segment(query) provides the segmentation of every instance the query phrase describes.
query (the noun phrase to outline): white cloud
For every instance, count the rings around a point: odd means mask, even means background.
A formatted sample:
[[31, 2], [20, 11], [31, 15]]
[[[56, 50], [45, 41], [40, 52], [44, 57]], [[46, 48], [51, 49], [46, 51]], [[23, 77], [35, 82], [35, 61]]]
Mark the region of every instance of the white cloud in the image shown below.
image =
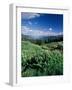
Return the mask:
[[36, 13], [26, 13], [22, 12], [22, 14], [21, 14], [23, 19], [32, 19], [38, 17], [40, 17], [40, 14]]
[[32, 25], [32, 22], [29, 21], [29, 23], [28, 21], [29, 25]]
[[63, 32], [59, 32], [59, 35], [63, 35]]
[[52, 31], [54, 29], [50, 28], [49, 27], [49, 31]]
[[49, 31], [37, 30], [33, 30], [29, 28], [26, 26], [22, 26], [22, 34], [27, 35], [28, 35], [36, 37], [43, 36], [51, 36], [62, 35], [63, 33], [62, 32], [56, 33], [58, 32]]

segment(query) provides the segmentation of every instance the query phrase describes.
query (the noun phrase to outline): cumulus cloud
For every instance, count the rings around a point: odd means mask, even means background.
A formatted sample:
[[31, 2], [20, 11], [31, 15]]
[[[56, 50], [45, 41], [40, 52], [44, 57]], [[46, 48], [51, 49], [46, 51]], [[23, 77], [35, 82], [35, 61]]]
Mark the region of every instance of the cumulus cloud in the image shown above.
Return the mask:
[[49, 30], [50, 31], [54, 30], [50, 27]]
[[38, 13], [25, 13], [23, 12], [21, 13], [22, 19], [34, 19], [32, 18], [40, 17], [40, 14]]
[[28, 21], [29, 25], [32, 25], [32, 22], [29, 21], [29, 23]]
[[22, 34], [32, 36], [36, 37], [43, 36], [53, 36], [62, 35], [63, 33], [64, 32], [59, 32], [59, 33], [51, 31], [47, 30], [49, 31], [37, 30], [33, 30], [29, 28], [26, 26], [22, 26]]

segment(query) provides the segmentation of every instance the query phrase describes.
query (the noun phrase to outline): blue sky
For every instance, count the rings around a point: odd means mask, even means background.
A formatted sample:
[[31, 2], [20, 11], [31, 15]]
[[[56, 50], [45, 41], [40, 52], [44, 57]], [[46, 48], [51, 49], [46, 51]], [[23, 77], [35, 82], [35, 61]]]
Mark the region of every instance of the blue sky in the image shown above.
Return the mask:
[[63, 33], [63, 15], [61, 14], [51, 14], [37, 13], [33, 13], [21, 12], [21, 33], [25, 35], [36, 36], [34, 37], [43, 36], [51, 36], [62, 35]]

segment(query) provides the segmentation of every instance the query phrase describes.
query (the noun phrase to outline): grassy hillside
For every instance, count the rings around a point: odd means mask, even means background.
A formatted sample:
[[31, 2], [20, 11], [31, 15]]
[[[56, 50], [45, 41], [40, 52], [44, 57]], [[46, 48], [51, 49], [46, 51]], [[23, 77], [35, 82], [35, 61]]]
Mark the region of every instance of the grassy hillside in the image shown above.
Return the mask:
[[28, 41], [22, 41], [21, 46], [21, 61], [22, 59], [21, 63], [22, 69], [21, 73], [22, 77], [33, 76], [39, 76], [54, 75], [62, 75], [63, 73], [63, 56], [62, 49], [63, 45], [62, 47], [62, 42], [57, 42], [55, 43], [54, 41], [54, 43], [39, 45], [32, 43]]

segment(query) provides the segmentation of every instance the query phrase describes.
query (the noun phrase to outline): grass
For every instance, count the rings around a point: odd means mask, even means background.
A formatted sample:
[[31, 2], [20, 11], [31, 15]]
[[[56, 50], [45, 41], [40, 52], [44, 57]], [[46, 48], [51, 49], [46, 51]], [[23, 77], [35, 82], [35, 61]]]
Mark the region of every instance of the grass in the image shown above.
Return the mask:
[[28, 41], [22, 41], [21, 44], [21, 61], [22, 59], [21, 63], [22, 69], [21, 73], [22, 77], [28, 77], [35, 76], [39, 76], [54, 75], [63, 75], [63, 54], [61, 48], [62, 50], [61, 46], [62, 48], [62, 42], [54, 42], [47, 44], [39, 45], [32, 43]]

